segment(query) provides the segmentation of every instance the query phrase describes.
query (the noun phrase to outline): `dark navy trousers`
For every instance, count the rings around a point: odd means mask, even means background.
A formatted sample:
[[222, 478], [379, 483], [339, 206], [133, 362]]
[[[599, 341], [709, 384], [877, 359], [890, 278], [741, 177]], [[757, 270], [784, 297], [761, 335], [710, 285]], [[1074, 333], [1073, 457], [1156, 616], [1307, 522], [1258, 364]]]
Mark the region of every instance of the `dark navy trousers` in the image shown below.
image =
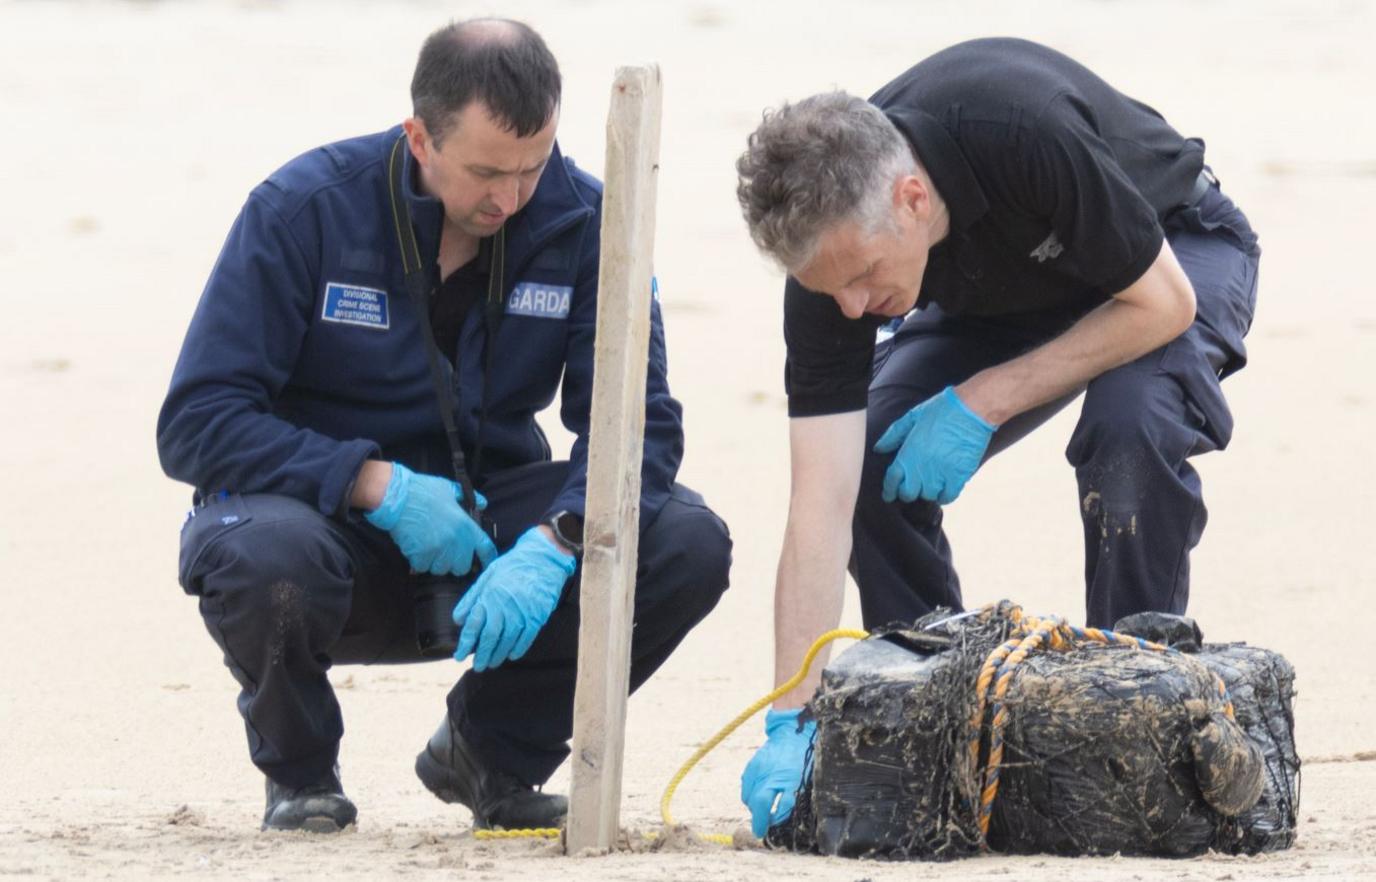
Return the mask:
[[[182, 529], [179, 580], [188, 593], [199, 596], [203, 619], [241, 689], [237, 704], [246, 724], [251, 759], [265, 774], [290, 787], [315, 781], [335, 764], [343, 731], [340, 709], [325, 672], [335, 663], [398, 663], [424, 660], [416, 647], [413, 594], [414, 578], [392, 539], [352, 512], [346, 520], [328, 519], [303, 501], [276, 495], [232, 495], [200, 507]], [[448, 714], [483, 760], [533, 786], [544, 783], [566, 757], [571, 734], [579, 620], [580, 565], [553, 614], [524, 658], [481, 673], [468, 670], [448, 695]], [[727, 584], [732, 545], [727, 528], [695, 491], [676, 484], [661, 511], [642, 517], [632, 645], [631, 690], [638, 688], [667, 658], [683, 638], [714, 607]], [[482, 487], [499, 549], [505, 550], [541, 516], [564, 482], [568, 463], [536, 463], [493, 475]]]
[[[1169, 344], [1092, 380], [1085, 390], [1080, 416], [1065, 453], [1078, 482], [1078, 505], [1084, 528], [1087, 623], [1105, 629], [1124, 616], [1145, 610], [1184, 613], [1189, 595], [1189, 553], [1200, 539], [1207, 517], [1199, 477], [1188, 458], [1227, 446], [1234, 425], [1219, 380], [1246, 364], [1244, 343], [1255, 306], [1259, 252], [1255, 236], [1242, 212], [1214, 185], [1196, 206], [1177, 212], [1166, 224], [1166, 237], [1196, 292], [1197, 316], [1190, 329]], [[1067, 329], [1078, 315], [1022, 316], [996, 319], [949, 316], [930, 306], [912, 315], [877, 349], [867, 413], [867, 452], [853, 529], [854, 543], [850, 569], [859, 586], [865, 627], [912, 621], [938, 606], [962, 609], [961, 591], [939, 506], [932, 502], [884, 503], [881, 495], [883, 475], [893, 456], [873, 454], [872, 446], [896, 418], [946, 387], [1034, 348]], [[1013, 444], [1078, 397], [1079, 391], [1007, 421], [994, 435], [986, 459]]]

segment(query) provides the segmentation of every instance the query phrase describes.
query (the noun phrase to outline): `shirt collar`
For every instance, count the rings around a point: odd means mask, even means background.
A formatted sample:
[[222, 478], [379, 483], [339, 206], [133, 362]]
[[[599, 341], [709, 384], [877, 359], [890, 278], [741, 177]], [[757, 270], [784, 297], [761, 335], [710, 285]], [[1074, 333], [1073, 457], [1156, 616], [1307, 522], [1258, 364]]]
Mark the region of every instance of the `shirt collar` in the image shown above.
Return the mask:
[[920, 110], [903, 108], [887, 108], [884, 112], [906, 137], [930, 176], [939, 195], [945, 202], [950, 213], [952, 229], [962, 231], [967, 229], [988, 211], [989, 205], [986, 196], [957, 143], [945, 126], [932, 116]]
[[408, 146], [403, 143], [401, 149], [403, 164], [402, 185], [404, 198], [422, 255], [435, 255], [438, 250], [445, 210], [440, 200], [424, 192], [420, 185], [420, 167]]

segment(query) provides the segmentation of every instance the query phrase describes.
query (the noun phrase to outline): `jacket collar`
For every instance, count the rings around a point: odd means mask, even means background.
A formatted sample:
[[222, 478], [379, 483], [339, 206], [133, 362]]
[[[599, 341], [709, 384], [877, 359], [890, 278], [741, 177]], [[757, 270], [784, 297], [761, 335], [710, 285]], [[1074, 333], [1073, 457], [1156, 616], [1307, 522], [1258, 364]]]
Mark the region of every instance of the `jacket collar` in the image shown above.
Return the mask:
[[966, 230], [988, 211], [989, 205], [983, 190], [955, 140], [944, 125], [922, 110], [902, 108], [888, 108], [883, 111], [907, 138], [932, 179], [938, 193], [945, 202], [950, 212], [952, 229], [961, 231]]
[[[579, 192], [556, 141], [549, 161], [529, 202], [506, 222], [506, 265], [512, 269], [519, 268], [550, 239], [573, 224], [592, 215], [595, 211]], [[432, 265], [438, 252], [444, 213], [440, 200], [421, 191], [419, 184], [419, 167], [409, 149], [403, 143], [403, 190], [421, 253]], [[403, 130], [398, 126], [391, 131], [400, 138]], [[393, 139], [385, 141], [390, 152]], [[489, 241], [485, 239], [480, 242], [480, 250]]]

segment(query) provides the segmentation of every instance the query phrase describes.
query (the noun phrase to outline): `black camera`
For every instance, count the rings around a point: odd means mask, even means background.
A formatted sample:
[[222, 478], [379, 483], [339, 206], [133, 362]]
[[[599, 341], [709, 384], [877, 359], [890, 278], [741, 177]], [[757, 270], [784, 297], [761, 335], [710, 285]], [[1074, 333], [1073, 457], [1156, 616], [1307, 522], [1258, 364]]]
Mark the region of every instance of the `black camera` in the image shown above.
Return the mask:
[[452, 656], [457, 647], [459, 631], [452, 618], [455, 606], [477, 578], [477, 569], [465, 576], [423, 574], [411, 578], [416, 640], [421, 656], [435, 658]]
[[[453, 621], [453, 610], [461, 598], [472, 586], [482, 570], [475, 555], [473, 568], [463, 576], [447, 575], [436, 576], [427, 573], [415, 574], [411, 577], [416, 640], [421, 656], [428, 658], [451, 657], [457, 648], [460, 631]], [[486, 534], [496, 542], [496, 525], [481, 512], [471, 513]]]

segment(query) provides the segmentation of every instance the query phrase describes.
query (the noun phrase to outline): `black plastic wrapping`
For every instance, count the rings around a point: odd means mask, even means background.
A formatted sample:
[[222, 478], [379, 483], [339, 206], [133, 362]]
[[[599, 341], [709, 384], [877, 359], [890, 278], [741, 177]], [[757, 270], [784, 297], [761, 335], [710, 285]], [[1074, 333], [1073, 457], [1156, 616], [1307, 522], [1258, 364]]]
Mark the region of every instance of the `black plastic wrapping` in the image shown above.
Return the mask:
[[[1161, 653], [1120, 645], [1082, 644], [1070, 652], [1035, 651], [1017, 667], [1005, 699], [1004, 756], [986, 844], [993, 850], [1018, 853], [1192, 855], [1211, 849], [1247, 854], [1287, 847], [1293, 842], [1298, 798], [1298, 762], [1293, 741], [1293, 670], [1279, 654], [1243, 645], [1206, 645], [1188, 618], [1151, 618], [1122, 624], [1147, 639], [1170, 640], [1198, 652]], [[822, 685], [809, 707], [818, 725], [809, 771], [790, 819], [770, 831], [768, 842], [795, 850], [855, 857], [942, 860], [978, 853], [984, 845], [979, 829], [979, 768], [988, 758], [990, 707], [979, 722], [980, 753], [972, 758], [976, 677], [986, 658], [1014, 627], [1004, 614], [957, 617], [939, 611], [907, 629], [873, 637], [843, 652], [824, 672]], [[1231, 694], [1236, 720], [1227, 717], [1215, 673]]]

